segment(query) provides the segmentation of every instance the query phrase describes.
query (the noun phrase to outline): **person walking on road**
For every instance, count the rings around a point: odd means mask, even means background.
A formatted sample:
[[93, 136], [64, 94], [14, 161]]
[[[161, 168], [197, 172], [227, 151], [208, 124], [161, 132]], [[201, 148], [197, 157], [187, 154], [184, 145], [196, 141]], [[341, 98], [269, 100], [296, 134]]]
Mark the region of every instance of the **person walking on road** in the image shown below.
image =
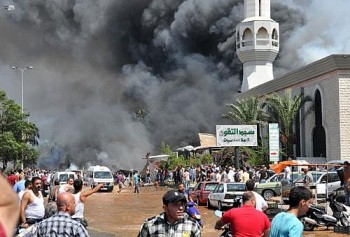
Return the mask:
[[312, 202], [312, 195], [311, 191], [307, 188], [303, 186], [298, 186], [291, 189], [289, 196], [289, 202], [290, 206], [287, 212], [282, 212], [276, 215], [273, 219], [271, 224], [270, 237], [301, 237], [304, 229], [302, 222], [297, 218], [303, 215], [308, 211], [309, 206]]
[[177, 236], [200, 237], [201, 235], [201, 230], [199, 225], [196, 220], [190, 217], [185, 212], [185, 206], [187, 201], [185, 196], [177, 191], [171, 190], [165, 193], [163, 197], [163, 208], [164, 212], [156, 216], [150, 218], [145, 221], [140, 230], [137, 237], [165, 236]]
[[245, 236], [260, 237], [262, 236], [267, 237], [269, 234], [270, 222], [266, 214], [262, 212], [255, 209], [255, 205], [256, 203], [254, 194], [250, 191], [246, 191], [243, 195], [243, 206], [239, 208], [233, 208], [228, 211], [224, 213], [220, 220], [217, 221], [214, 228], [219, 230], [226, 224], [230, 223], [232, 235], [234, 237], [241, 237]]
[[136, 170], [134, 176], [133, 174], [134, 186], [134, 193], [138, 193], [140, 192], [139, 188], [140, 184], [140, 178], [137, 171]]

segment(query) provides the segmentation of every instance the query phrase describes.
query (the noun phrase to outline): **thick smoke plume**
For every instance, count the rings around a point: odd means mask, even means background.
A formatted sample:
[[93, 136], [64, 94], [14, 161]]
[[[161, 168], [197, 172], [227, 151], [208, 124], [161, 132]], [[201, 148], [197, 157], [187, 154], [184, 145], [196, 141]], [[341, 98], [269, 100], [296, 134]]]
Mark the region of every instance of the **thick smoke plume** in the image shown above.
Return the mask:
[[[16, 11], [0, 13], [1, 38], [0, 57], [0, 88], [6, 91], [9, 97], [20, 101], [20, 72], [10, 70], [11, 66], [34, 66], [35, 70], [26, 70], [24, 74], [24, 106], [40, 129], [42, 147], [44, 150], [42, 164], [68, 166], [72, 161], [80, 167], [98, 163], [117, 168], [141, 168], [145, 161], [141, 159], [148, 151], [157, 155], [157, 148], [162, 140], [173, 147], [191, 144], [198, 145], [197, 132], [215, 133], [215, 125], [228, 123], [220, 118], [227, 104], [233, 102], [234, 95], [240, 87], [242, 66], [235, 53], [235, 27], [243, 18], [243, 1], [234, 0], [51, 0], [18, 0], [5, 3], [15, 5]], [[347, 43], [349, 19], [344, 18], [347, 1], [306, 0], [292, 1], [272, 0], [272, 18], [280, 23], [281, 41], [280, 53], [275, 62], [275, 74], [281, 74], [332, 53], [347, 53], [350, 49]]]

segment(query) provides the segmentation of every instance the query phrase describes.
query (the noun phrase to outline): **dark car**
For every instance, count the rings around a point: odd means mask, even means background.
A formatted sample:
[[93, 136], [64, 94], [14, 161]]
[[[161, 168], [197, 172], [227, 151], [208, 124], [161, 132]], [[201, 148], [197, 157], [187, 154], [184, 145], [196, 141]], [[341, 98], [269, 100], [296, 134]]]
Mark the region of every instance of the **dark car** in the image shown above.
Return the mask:
[[201, 181], [203, 182], [198, 182], [194, 187], [190, 189], [190, 193], [189, 193], [193, 200], [194, 201], [199, 205], [203, 204], [207, 204], [208, 195], [209, 195], [211, 191], [213, 191], [217, 184], [219, 184], [219, 182], [215, 181]]

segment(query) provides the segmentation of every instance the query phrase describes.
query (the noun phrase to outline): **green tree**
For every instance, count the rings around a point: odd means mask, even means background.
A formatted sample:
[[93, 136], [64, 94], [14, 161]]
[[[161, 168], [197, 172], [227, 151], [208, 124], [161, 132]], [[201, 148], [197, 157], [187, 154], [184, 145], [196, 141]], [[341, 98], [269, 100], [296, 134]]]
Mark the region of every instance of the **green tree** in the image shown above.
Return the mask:
[[[259, 101], [258, 97], [249, 97], [249, 98], [237, 101], [236, 104], [227, 104], [228, 109], [227, 113], [223, 114], [223, 118], [226, 118], [232, 121], [233, 123], [243, 125], [257, 125], [257, 129], [258, 147], [245, 147], [240, 148], [240, 151], [247, 155], [251, 161], [247, 163], [257, 164], [256, 165], [265, 163], [266, 156], [265, 155], [266, 148], [266, 144], [262, 142], [262, 140], [260, 137], [260, 131], [267, 123], [268, 116], [265, 112], [262, 107], [262, 103]], [[226, 163], [229, 162], [226, 158]]]
[[38, 158], [39, 154], [32, 146], [38, 144], [39, 131], [35, 124], [28, 121], [29, 115], [28, 113], [21, 113], [21, 107], [12, 100], [7, 98], [5, 91], [0, 91], [0, 159], [3, 163], [3, 168], [6, 168], [8, 162], [12, 162], [16, 165], [17, 163], [21, 161], [25, 164], [31, 164], [35, 163]]
[[[293, 157], [293, 146], [295, 142], [294, 124], [297, 117], [301, 108], [308, 102], [312, 102], [312, 98], [309, 96], [305, 96], [301, 94], [297, 95], [292, 98], [286, 94], [283, 97], [275, 93], [267, 97], [263, 106], [266, 107], [269, 113], [271, 122], [278, 122], [280, 129], [280, 140], [282, 144], [282, 147], [285, 153], [285, 156], [283, 156], [283, 160], [289, 156]], [[303, 119], [313, 110], [313, 103], [306, 109], [305, 116]]]
[[258, 97], [249, 97], [249, 98], [237, 101], [236, 104], [227, 104], [228, 109], [227, 113], [223, 114], [223, 118], [226, 118], [232, 121], [236, 124], [242, 124], [251, 125], [260, 124], [265, 125], [267, 117], [262, 108], [260, 103], [258, 99]]

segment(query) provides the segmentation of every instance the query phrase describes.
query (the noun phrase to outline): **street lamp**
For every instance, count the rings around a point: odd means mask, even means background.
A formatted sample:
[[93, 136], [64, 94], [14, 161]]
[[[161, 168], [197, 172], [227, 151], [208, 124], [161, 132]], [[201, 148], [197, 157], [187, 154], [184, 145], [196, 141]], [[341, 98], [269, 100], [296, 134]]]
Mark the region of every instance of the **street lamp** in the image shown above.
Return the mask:
[[[17, 66], [13, 66], [12, 69], [15, 70], [17, 69], [21, 71], [21, 109], [22, 115], [23, 117], [24, 109], [24, 98], [23, 94], [24, 86], [24, 71], [30, 69], [34, 69], [34, 67], [33, 66], [29, 66], [22, 68], [21, 68]], [[23, 152], [22, 154], [21, 168], [23, 171]], [[23, 138], [23, 133], [22, 135], [22, 140]]]
[[28, 69], [34, 69], [34, 67], [32, 66], [28, 66], [24, 68], [20, 68], [16, 66], [13, 66], [12, 69], [15, 70], [17, 69], [21, 71], [21, 101], [22, 113], [23, 115], [24, 103], [24, 98], [23, 93], [24, 85], [23, 87], [24, 83], [23, 81], [24, 77], [24, 71]]
[[15, 10], [15, 9], [14, 5], [6, 5], [2, 7], [1, 8], [7, 11], [11, 11]]

